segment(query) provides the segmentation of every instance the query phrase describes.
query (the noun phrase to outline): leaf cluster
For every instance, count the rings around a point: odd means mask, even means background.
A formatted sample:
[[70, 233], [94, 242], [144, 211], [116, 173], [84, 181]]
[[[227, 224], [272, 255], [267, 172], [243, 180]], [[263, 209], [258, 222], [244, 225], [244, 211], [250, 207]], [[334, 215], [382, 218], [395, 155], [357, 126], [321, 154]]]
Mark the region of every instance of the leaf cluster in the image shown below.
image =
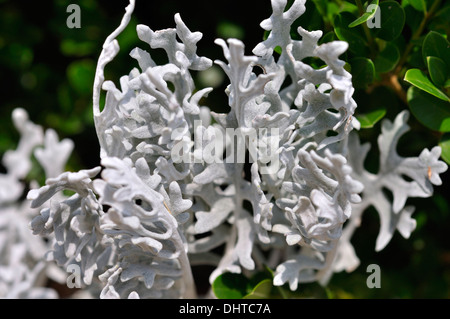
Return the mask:
[[310, 9], [302, 19], [313, 28], [321, 28], [325, 34], [322, 41], [342, 40], [349, 42], [349, 48], [344, 55], [348, 70], [352, 73], [356, 100], [358, 104], [357, 116], [362, 128], [371, 128], [384, 117], [396, 114], [403, 109], [409, 108], [423, 131], [431, 136], [430, 140], [437, 142], [443, 149], [442, 157], [448, 162], [450, 161], [449, 137], [450, 123], [450, 45], [448, 39], [450, 32], [450, 3], [438, 0], [410, 0], [394, 1], [390, 0], [354, 1], [330, 1], [315, 0], [309, 2]]

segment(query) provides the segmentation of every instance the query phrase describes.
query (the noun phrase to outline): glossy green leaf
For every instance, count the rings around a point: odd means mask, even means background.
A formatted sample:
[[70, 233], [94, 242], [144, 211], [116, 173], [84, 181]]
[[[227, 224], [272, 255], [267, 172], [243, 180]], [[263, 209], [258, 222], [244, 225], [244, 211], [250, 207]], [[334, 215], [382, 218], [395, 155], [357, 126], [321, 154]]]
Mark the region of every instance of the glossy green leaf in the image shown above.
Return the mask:
[[386, 109], [382, 107], [382, 109], [375, 110], [371, 112], [365, 114], [361, 114], [357, 116], [356, 116], [361, 125], [361, 128], [371, 128], [384, 117], [386, 113]]
[[440, 86], [444, 86], [446, 81], [447, 80], [449, 76], [449, 72], [448, 68], [446, 64], [442, 59], [432, 56], [428, 56], [427, 59], [428, 70], [432, 81], [435, 85]]
[[450, 134], [448, 133], [447, 133], [443, 135], [439, 143], [439, 147], [440, 146], [442, 150], [441, 156], [449, 165], [450, 163]]
[[413, 47], [409, 54], [408, 61], [409, 68], [427, 69], [426, 63], [422, 57], [422, 45], [421, 43], [419, 47], [418, 45]]
[[385, 73], [390, 71], [394, 69], [398, 62], [400, 58], [400, 54], [399, 50], [396, 45], [391, 42], [386, 42], [383, 49], [378, 53], [373, 62], [374, 62], [375, 69], [377, 73]]
[[[326, 4], [323, 6], [326, 7], [326, 19], [331, 22], [333, 22], [336, 16], [341, 13], [344, 12], [357, 12], [357, 6], [349, 1], [343, 1], [339, 3], [337, 1], [321, 0], [320, 1]], [[349, 23], [355, 19], [356, 19], [356, 15], [350, 22]], [[313, 1], [317, 3], [317, 0], [313, 0]], [[321, 16], [325, 17], [324, 15]]]
[[361, 57], [357, 57], [350, 61], [352, 77], [353, 86], [356, 88], [366, 88], [369, 84], [373, 82], [375, 74], [375, 68], [373, 63], [370, 59]]
[[312, 1], [315, 5], [316, 9], [319, 13], [320, 14], [324, 17], [326, 16], [328, 10], [327, 9], [327, 1], [325, 0], [312, 0]]
[[405, 22], [405, 13], [403, 9], [398, 2], [394, 1], [384, 1], [386, 2], [381, 2], [379, 6], [381, 14], [380, 21], [380, 28], [376, 28], [372, 29], [377, 37], [387, 41], [391, 41], [397, 38], [402, 32]]
[[212, 285], [212, 289], [216, 297], [220, 299], [241, 299], [248, 294], [249, 288], [249, 280], [245, 276], [241, 274], [229, 273], [224, 273], [215, 279]]
[[370, 5], [374, 5], [378, 6], [376, 7], [372, 10], [368, 12], [363, 13], [361, 16], [347, 26], [351, 28], [361, 24], [371, 19], [375, 16], [376, 11], [378, 7], [379, 1], [377, 0], [372, 0], [370, 4]]
[[432, 130], [444, 132], [450, 132], [450, 103], [437, 98], [416, 87], [412, 86], [408, 89], [407, 96], [408, 104], [411, 111], [418, 121], [427, 127]]
[[430, 31], [425, 38], [423, 42], [422, 50], [422, 54], [426, 64], [426, 57], [431, 56], [437, 57], [441, 59], [446, 63], [449, 68], [450, 66], [450, 44], [445, 37], [438, 33], [434, 31]]
[[271, 279], [264, 279], [256, 285], [250, 293], [243, 297], [243, 299], [268, 299], [272, 298], [271, 292], [273, 288], [273, 284]]
[[297, 19], [294, 22], [291, 26], [291, 39], [301, 39], [300, 35], [298, 34], [297, 30], [299, 26], [307, 26], [313, 30], [323, 29], [324, 16], [316, 9], [316, 5], [311, 1], [306, 1], [305, 5], [306, 11], [310, 14], [303, 14]]
[[408, 26], [411, 31], [411, 35], [412, 34], [417, 31], [421, 24], [421, 22], [424, 18], [424, 13], [417, 10], [412, 7], [408, 2], [404, 1], [402, 1], [403, 8], [405, 13], [405, 25]]
[[331, 31], [327, 33], [319, 39], [319, 44], [321, 44], [331, 42], [337, 40], [337, 38], [334, 32], [335, 31]]
[[334, 22], [335, 32], [338, 39], [344, 41], [348, 42], [349, 46], [349, 51], [354, 54], [358, 56], [368, 56], [369, 52], [367, 41], [360, 26], [349, 28], [348, 26], [355, 18], [355, 16], [349, 12], [342, 12], [335, 17]]
[[415, 9], [419, 11], [424, 12], [426, 9], [426, 1], [424, 0], [408, 0], [408, 3]]
[[447, 3], [445, 7], [435, 13], [428, 26], [428, 29], [431, 30], [437, 31], [442, 33], [446, 33], [449, 27], [448, 27], [450, 19], [450, 4]]
[[444, 84], [445, 89], [446, 88], [450, 88], [450, 79], [447, 79]]
[[446, 94], [439, 90], [421, 70], [417, 69], [411, 69], [406, 72], [404, 79], [406, 81], [418, 88], [433, 95], [438, 98], [445, 101], [450, 101]]

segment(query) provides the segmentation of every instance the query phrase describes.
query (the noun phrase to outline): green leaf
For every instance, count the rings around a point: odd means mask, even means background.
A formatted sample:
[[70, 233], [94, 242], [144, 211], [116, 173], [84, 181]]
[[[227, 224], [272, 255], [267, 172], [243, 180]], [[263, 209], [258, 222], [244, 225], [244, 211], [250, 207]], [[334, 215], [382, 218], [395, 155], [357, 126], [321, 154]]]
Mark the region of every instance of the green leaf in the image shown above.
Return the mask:
[[415, 9], [419, 11], [424, 12], [426, 9], [426, 4], [425, 0], [408, 0], [408, 3]]
[[353, 86], [356, 88], [366, 88], [371, 82], [372, 84], [375, 74], [375, 68], [373, 63], [370, 59], [361, 57], [357, 57], [350, 61], [352, 77]]
[[241, 299], [248, 294], [249, 280], [245, 276], [241, 274], [229, 273], [224, 273], [215, 279], [212, 285], [212, 289], [216, 297], [220, 299]]
[[355, 16], [349, 12], [342, 12], [335, 17], [334, 22], [335, 32], [338, 39], [344, 41], [348, 42], [349, 46], [348, 50], [357, 56], [367, 56], [369, 53], [368, 45], [366, 39], [360, 26], [349, 28], [348, 26], [355, 18]]
[[250, 293], [243, 297], [243, 299], [268, 299], [272, 298], [272, 296], [271, 292], [273, 288], [272, 279], [264, 279], [256, 285], [252, 291]]
[[371, 11], [370, 12], [366, 12], [363, 14], [347, 26], [351, 28], [361, 24], [373, 18], [374, 17], [378, 7], [379, 1], [377, 0], [371, 0], [373, 1], [369, 4], [372, 5], [376, 5], [377, 7]]
[[404, 80], [410, 83], [416, 87], [435, 96], [440, 99], [448, 102], [450, 99], [442, 91], [437, 88], [421, 70], [417, 69], [409, 69], [405, 75]]
[[386, 113], [386, 109], [382, 107], [382, 109], [375, 110], [371, 112], [365, 114], [361, 114], [357, 116], [356, 116], [361, 125], [361, 128], [371, 128], [379, 121], [384, 117]]
[[[321, 13], [320, 13], [324, 19], [325, 20], [327, 20], [332, 23], [337, 15], [343, 12], [357, 12], [358, 10], [356, 5], [348, 1], [340, 1], [338, 4], [338, 1], [332, 1], [326, 0], [321, 2], [325, 3], [324, 4], [324, 7], [326, 7], [326, 16]], [[355, 19], [356, 19], [356, 15], [350, 22], [349, 23]], [[317, 2], [318, 1], [314, 0], [313, 1], [317, 3]]]
[[338, 15], [340, 11], [338, 6], [337, 3], [330, 1], [323, 1], [325, 2], [326, 14], [326, 18], [331, 22], [335, 19], [336, 15]]
[[95, 71], [95, 65], [93, 61], [85, 59], [87, 60], [82, 60], [73, 62], [68, 66], [67, 70], [67, 74], [68, 80], [71, 86], [79, 93], [83, 95], [88, 95], [92, 93], [92, 84], [94, 79]]
[[319, 13], [319, 14], [325, 18], [325, 17], [327, 13], [327, 1], [323, 0], [312, 0], [312, 1], [315, 5], [316, 9]]
[[72, 111], [73, 105], [73, 98], [70, 93], [70, 89], [68, 84], [66, 83], [68, 82], [62, 82], [57, 89], [56, 94], [58, 100], [59, 108], [65, 112], [69, 113]]
[[418, 121], [427, 127], [432, 130], [444, 132], [450, 132], [450, 102], [445, 102], [413, 86], [408, 89], [407, 96], [408, 104], [411, 111]]
[[408, 2], [402, 1], [402, 3], [405, 13], [406, 17], [405, 19], [405, 23], [410, 29], [412, 34], [414, 34], [420, 26], [421, 22], [424, 18], [424, 16], [423, 12], [421, 12], [413, 8]]
[[450, 163], [450, 135], [448, 132], [441, 137], [441, 141], [439, 142], [439, 146], [440, 146], [442, 150], [441, 156], [449, 165]]
[[228, 38], [232, 38], [243, 39], [245, 35], [245, 32], [243, 28], [237, 24], [229, 21], [221, 21], [220, 23], [219, 21], [216, 31], [216, 33], [219, 37], [227, 39]]
[[[28, 68], [32, 64], [34, 55], [33, 49], [26, 45], [19, 43], [13, 43], [9, 45], [8, 44], [5, 48], [1, 47], [2, 51], [3, 51], [1, 55], [5, 55], [6, 59], [8, 62], [8, 66], [15, 69], [19, 69], [23, 70]], [[3, 44], [4, 42], [3, 38], [2, 40]]]
[[309, 14], [302, 14], [299, 18], [295, 20], [291, 26], [291, 31], [292, 39], [300, 39], [300, 36], [297, 31], [299, 26], [308, 26], [309, 30], [316, 30], [323, 29], [324, 17], [316, 8], [316, 5], [311, 1], [307, 1], [305, 4], [306, 12], [309, 12]]
[[422, 57], [422, 43], [420, 43], [420, 46], [417, 45], [413, 47], [409, 54], [408, 61], [409, 68], [427, 69], [426, 63]]
[[376, 28], [372, 29], [376, 37], [380, 38], [387, 41], [391, 41], [397, 38], [402, 32], [405, 22], [405, 13], [403, 9], [398, 2], [394, 1], [386, 1], [379, 4], [380, 12], [381, 12], [380, 23], [380, 28]]
[[337, 40], [337, 38], [334, 32], [335, 31], [331, 31], [327, 33], [324, 36], [319, 39], [319, 44], [321, 44], [331, 42]]
[[443, 34], [447, 33], [448, 28], [448, 24], [450, 20], [450, 6], [448, 3], [447, 6], [443, 8], [434, 14], [428, 26], [428, 29], [440, 32]]
[[65, 134], [76, 134], [80, 133], [83, 129], [83, 124], [80, 118], [76, 116], [72, 116], [67, 118], [63, 117], [59, 114], [51, 112], [46, 115], [45, 120], [48, 126], [52, 127], [56, 130]]
[[447, 79], [444, 84], [444, 88], [450, 88], [450, 79]]
[[385, 73], [390, 71], [394, 69], [398, 62], [400, 58], [400, 52], [396, 45], [391, 42], [385, 42], [384, 48], [380, 51], [373, 61], [374, 63], [375, 69], [377, 73]]
[[96, 48], [96, 43], [95, 43], [91, 41], [75, 41], [75, 40], [68, 38], [70, 39], [63, 39], [60, 44], [60, 51], [61, 51], [63, 55], [68, 56], [81, 57], [86, 56], [95, 52]]
[[428, 70], [430, 75], [431, 79], [435, 85], [440, 86], [444, 86], [449, 74], [448, 68], [446, 64], [442, 59], [432, 56], [428, 56], [427, 59]]
[[434, 31], [430, 31], [425, 38], [423, 42], [422, 50], [422, 54], [426, 64], [426, 57], [431, 56], [437, 57], [443, 60], [447, 65], [450, 69], [450, 44], [445, 37], [438, 33]]

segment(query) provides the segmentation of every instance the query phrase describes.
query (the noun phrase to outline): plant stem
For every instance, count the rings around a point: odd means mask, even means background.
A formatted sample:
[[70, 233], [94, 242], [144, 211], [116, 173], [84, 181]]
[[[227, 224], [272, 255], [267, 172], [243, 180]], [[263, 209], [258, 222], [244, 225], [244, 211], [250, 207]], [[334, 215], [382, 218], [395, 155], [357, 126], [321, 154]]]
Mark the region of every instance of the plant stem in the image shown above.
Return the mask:
[[405, 91], [402, 87], [399, 81], [401, 74], [402, 69], [408, 58], [410, 53], [414, 46], [414, 42], [420, 37], [424, 30], [428, 22], [434, 14], [440, 4], [441, 0], [435, 0], [431, 7], [429, 11], [424, 11], [424, 17], [421, 22], [419, 26], [414, 33], [411, 38], [396, 66], [395, 70], [383, 76], [382, 81], [368, 88], [368, 92], [372, 91], [376, 86], [384, 85], [391, 88], [394, 92], [405, 105], [408, 104], [407, 100], [407, 96]]
[[394, 74], [399, 75], [400, 72], [409, 55], [410, 52], [414, 46], [414, 41], [418, 39], [421, 35], [427, 23], [431, 18], [434, 14], [436, 10], [439, 6], [441, 0], [435, 0], [430, 9], [428, 12], [425, 9], [424, 16], [419, 26], [414, 33], [411, 38], [403, 54], [400, 59], [394, 72]]
[[375, 88], [381, 86], [385, 86], [391, 88], [400, 100], [406, 105], [407, 105], [407, 95], [406, 93], [400, 84], [398, 75], [393, 73], [387, 73], [382, 76], [382, 80], [374, 83], [366, 89], [367, 93], [371, 93]]
[[387, 77], [386, 81], [391, 88], [393, 89], [397, 96], [401, 99], [403, 103], [407, 105], [407, 97], [406, 93], [403, 89], [400, 83], [399, 84], [399, 79], [397, 75], [393, 74], [392, 74]]

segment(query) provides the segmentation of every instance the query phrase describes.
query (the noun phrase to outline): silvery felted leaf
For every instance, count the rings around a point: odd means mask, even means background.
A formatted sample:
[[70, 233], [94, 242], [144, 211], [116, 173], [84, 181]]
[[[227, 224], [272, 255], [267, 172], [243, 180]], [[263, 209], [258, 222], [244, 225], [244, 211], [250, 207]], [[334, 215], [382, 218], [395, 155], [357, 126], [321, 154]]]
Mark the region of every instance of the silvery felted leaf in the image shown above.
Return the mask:
[[261, 22], [261, 27], [266, 30], [271, 31], [267, 40], [257, 45], [253, 50], [254, 54], [266, 58], [272, 55], [276, 46], [280, 46], [283, 50], [291, 40], [290, 35], [290, 27], [295, 20], [305, 12], [305, 4], [306, 0], [296, 0], [286, 12], [285, 9], [287, 4], [287, 0], [271, 0], [273, 12], [271, 17]]
[[244, 189], [247, 193], [243, 195], [252, 203], [253, 211], [253, 222], [257, 225], [256, 229], [258, 236], [259, 240], [265, 243], [269, 243], [270, 239], [267, 231], [271, 231], [272, 225], [271, 220], [273, 215], [272, 212], [273, 203], [270, 202], [270, 198], [268, 199], [264, 193], [262, 187], [262, 183], [258, 171], [258, 167], [257, 163], [253, 163], [251, 169], [252, 178], [252, 182], [249, 186], [248, 183]]
[[[95, 181], [94, 186], [100, 195], [99, 202], [110, 207], [106, 214], [100, 219], [100, 227], [108, 238], [113, 239], [118, 251], [119, 257], [115, 266], [120, 273], [120, 282], [115, 279], [114, 274], [109, 275], [109, 271], [102, 276], [108, 283], [103, 290], [104, 298], [114, 290], [117, 294], [112, 295], [123, 297], [134, 291], [141, 297], [147, 297], [159, 291], [155, 296], [171, 297], [175, 290], [171, 291], [174, 283], [178, 286], [180, 296], [192, 294], [192, 287], [184, 286], [184, 282], [175, 283], [190, 275], [190, 269], [187, 274], [187, 260], [183, 236], [179, 235], [178, 222], [175, 217], [191, 207], [190, 201], [183, 200], [179, 188], [175, 182], [170, 183], [169, 191], [162, 194], [158, 191], [160, 178], [150, 183], [145, 183], [144, 179], [149, 180], [150, 172], [144, 160], [137, 161], [138, 166], [134, 168], [131, 161], [124, 161], [117, 158], [104, 158], [102, 163], [106, 168], [102, 174], [103, 180]], [[161, 284], [170, 279], [172, 284]], [[166, 268], [160, 268], [162, 262]], [[143, 279], [144, 288], [141, 283]], [[165, 201], [168, 196], [167, 204]]]
[[[50, 232], [45, 232], [43, 238], [35, 238], [29, 228], [29, 224], [38, 211], [29, 207], [29, 203], [21, 199], [24, 189], [35, 188], [37, 183], [33, 181], [29, 182], [25, 178], [32, 166], [31, 158], [33, 151], [44, 143], [43, 128], [31, 122], [26, 111], [22, 109], [14, 109], [13, 114], [13, 121], [21, 136], [17, 150], [6, 151], [3, 162], [7, 171], [0, 176], [0, 292], [1, 298], [58, 298], [57, 292], [51, 288], [46, 288], [46, 281], [48, 277], [56, 282], [65, 281], [65, 275], [63, 271], [55, 267], [45, 260], [44, 255], [51, 247], [53, 238]], [[47, 152], [43, 157], [50, 156], [50, 152], [54, 157], [55, 163], [54, 167], [50, 167], [48, 158], [41, 163], [48, 177], [59, 174], [63, 169], [72, 147], [72, 141], [66, 140], [60, 144], [54, 131], [48, 129], [46, 142]], [[58, 145], [63, 147], [58, 150]]]
[[249, 270], [253, 270], [255, 267], [255, 263], [252, 257], [254, 247], [255, 233], [252, 226], [252, 220], [249, 214], [244, 209], [238, 212], [234, 223], [232, 236], [228, 236], [226, 243], [227, 248], [215, 270], [211, 274], [209, 278], [211, 283], [221, 274], [225, 272], [240, 273], [242, 272], [242, 267]]
[[[183, 52], [190, 62], [189, 68], [196, 70], [203, 70], [211, 66], [211, 60], [204, 57], [197, 56], [196, 51], [196, 43], [201, 39], [202, 35], [200, 32], [192, 32], [186, 27], [179, 14], [175, 14], [175, 20], [177, 27], [176, 29], [166, 29], [162, 31], [155, 32], [145, 25], [138, 25], [137, 30], [138, 35], [141, 40], [148, 43], [153, 48], [162, 48], [166, 51], [169, 58], [169, 62], [177, 64], [176, 56], [176, 52]], [[181, 43], [177, 41], [176, 36], [180, 38], [182, 42]]]
[[218, 39], [214, 42], [223, 48], [224, 54], [229, 63], [228, 65], [221, 61], [214, 61], [222, 67], [230, 79], [229, 96], [229, 104], [233, 110], [236, 116], [238, 125], [242, 127], [251, 127], [251, 120], [257, 115], [265, 114], [264, 109], [262, 106], [252, 108], [248, 103], [263, 93], [264, 87], [275, 74], [261, 74], [257, 77], [251, 72], [254, 65], [258, 62], [258, 58], [254, 56], [244, 56], [244, 46], [242, 42], [236, 39], [228, 39], [228, 47], [222, 39]]
[[[433, 191], [432, 184], [440, 185], [439, 174], [445, 172], [447, 168], [446, 164], [438, 160], [440, 153], [440, 147], [434, 147], [430, 152], [426, 149], [417, 157], [404, 158], [397, 154], [397, 145], [401, 136], [407, 132], [409, 128], [406, 122], [410, 114], [406, 111], [402, 111], [392, 123], [387, 119], [382, 122], [382, 133], [377, 140], [380, 152], [380, 166], [376, 174], [367, 171], [363, 166], [371, 145], [366, 144], [361, 145], [358, 136], [351, 134], [349, 140], [349, 162], [354, 169], [352, 175], [364, 185], [360, 203], [354, 203], [352, 209], [352, 215], [343, 232], [343, 242], [338, 244], [336, 256], [336, 262], [333, 267], [334, 271], [344, 270], [351, 271], [358, 266], [359, 261], [351, 244], [350, 240], [355, 230], [359, 227], [363, 213], [367, 207], [372, 206], [376, 209], [380, 217], [380, 230], [376, 242], [375, 250], [380, 251], [387, 245], [397, 229], [404, 238], [408, 238], [416, 226], [416, 222], [411, 216], [414, 211], [414, 206], [405, 206], [408, 197], [426, 197], [431, 196]], [[393, 196], [392, 200], [385, 194], [385, 190], [391, 191]], [[410, 180], [406, 180], [405, 176], [407, 176]]]
[[[250, 56], [244, 55], [244, 43], [237, 39], [215, 40], [222, 49], [226, 61], [215, 61], [227, 75], [230, 82], [226, 91], [230, 112], [214, 113], [208, 106], [200, 105], [212, 88], [197, 88], [191, 71], [204, 71], [212, 65], [211, 59], [197, 55], [197, 45], [203, 34], [190, 31], [177, 13], [175, 19], [176, 27], [157, 31], [143, 25], [136, 27], [137, 36], [153, 49], [164, 49], [169, 63], [158, 65], [147, 50], [136, 48], [129, 53], [137, 65], [115, 83], [104, 78], [104, 68], [119, 52], [117, 37], [130, 21], [135, 3], [131, 0], [120, 25], [105, 41], [98, 61], [94, 85], [94, 119], [101, 152], [101, 168], [51, 176], [43, 187], [29, 191], [32, 207], [44, 206], [31, 224], [34, 233], [55, 238], [47, 258], [57, 260], [59, 264], [76, 263], [81, 267], [85, 284], [95, 284], [100, 298], [194, 298], [196, 293], [190, 265], [213, 265], [210, 282], [226, 271], [237, 273], [256, 271], [268, 266], [275, 269], [274, 285], [288, 284], [293, 291], [299, 283], [315, 281], [325, 284], [334, 271], [355, 269], [359, 261], [351, 243], [351, 238], [366, 208], [372, 204], [380, 213], [381, 225], [376, 249], [384, 247], [396, 229], [407, 238], [414, 228], [413, 207], [406, 205], [407, 197], [430, 197], [434, 185], [441, 184], [439, 174], [446, 170], [446, 165], [439, 161], [440, 149], [425, 150], [416, 158], [402, 158], [396, 152], [396, 143], [405, 130], [405, 113], [400, 114], [394, 123], [384, 122], [379, 140], [380, 166], [378, 174], [368, 173], [363, 166], [368, 150], [349, 132], [360, 124], [353, 117], [356, 106], [351, 74], [344, 69], [344, 62], [338, 58], [349, 48], [347, 42], [335, 41], [318, 45], [323, 32], [296, 28], [301, 40], [291, 39], [291, 26], [305, 12], [305, 0], [294, 0], [288, 9], [286, 0], [272, 0], [272, 15], [261, 23], [262, 28], [270, 32], [268, 38], [257, 45]], [[60, 146], [49, 130], [45, 150], [36, 153], [47, 166], [52, 153]], [[72, 189], [76, 194], [69, 198], [60, 194], [63, 189]], [[318, 68], [307, 63], [310, 58], [324, 63]], [[383, 192], [383, 187], [393, 192], [393, 204]], [[101, 92], [106, 92], [105, 105], [100, 107]], [[15, 180], [8, 174], [0, 185]], [[281, 47], [281, 55], [273, 53]]]
[[[346, 163], [345, 158], [340, 155], [325, 151], [326, 157], [322, 158], [314, 152], [309, 153], [300, 149], [298, 156], [302, 166], [298, 165], [292, 170], [293, 183], [288, 182], [284, 184], [287, 191], [294, 194], [293, 201], [285, 199], [280, 199], [276, 202], [280, 207], [285, 208], [293, 229], [300, 235], [296, 241], [304, 245], [312, 245], [321, 250], [316, 241], [330, 241], [340, 238], [343, 224], [350, 216], [350, 204], [360, 200], [358, 193], [362, 191], [362, 185], [350, 177], [351, 169]], [[294, 238], [286, 238], [291, 241]]]
[[19, 199], [24, 189], [24, 185], [20, 180], [25, 178], [32, 166], [31, 157], [33, 150], [36, 146], [41, 145], [43, 141], [43, 128], [31, 122], [28, 117], [28, 113], [24, 109], [18, 108], [13, 111], [12, 118], [15, 126], [21, 136], [19, 143], [16, 149], [6, 151], [2, 159], [2, 163], [6, 170], [6, 174], [0, 174], [0, 203], [4, 203], [13, 202]]
[[13, 111], [12, 117], [15, 126], [21, 135], [21, 139], [16, 150], [12, 151], [7, 151], [2, 158], [2, 162], [9, 174], [18, 178], [24, 178], [31, 168], [31, 161], [30, 157], [34, 148], [38, 145], [42, 144], [43, 138], [43, 131], [41, 127], [33, 123], [29, 120], [27, 112], [24, 109], [18, 108]]
[[190, 200], [186, 200], [182, 198], [182, 194], [179, 186], [176, 182], [172, 182], [169, 187], [169, 197], [170, 201], [168, 205], [170, 209], [170, 213], [175, 216], [177, 216], [182, 213], [187, 211], [192, 205], [192, 201]]
[[[365, 188], [361, 205], [365, 207], [372, 205], [378, 210], [381, 220], [381, 228], [377, 241], [376, 250], [382, 250], [389, 241], [397, 227], [402, 228], [402, 234], [408, 236], [414, 227], [406, 226], [409, 222], [409, 217], [399, 217], [406, 213], [404, 210], [407, 197], [429, 197], [432, 193], [432, 184], [440, 185], [440, 180], [437, 175], [446, 171], [447, 167], [443, 162], [439, 161], [440, 149], [436, 146], [432, 151], [424, 150], [418, 158], [403, 158], [397, 154], [396, 149], [399, 138], [409, 129], [406, 123], [408, 116], [408, 112], [404, 111], [396, 117], [395, 122], [383, 121], [382, 128], [382, 133], [379, 137], [378, 142], [380, 153], [380, 167], [377, 175], [362, 171], [356, 172], [358, 179], [364, 184]], [[353, 135], [350, 146], [356, 153], [360, 147], [357, 138]], [[364, 157], [351, 157], [350, 160], [360, 167]], [[383, 188], [391, 191], [393, 195], [392, 204], [383, 192]], [[404, 176], [408, 176], [412, 181], [405, 180]], [[407, 214], [412, 215], [409, 208]]]
[[48, 179], [46, 185], [38, 189], [34, 189], [29, 192], [27, 196], [27, 199], [31, 200], [31, 207], [34, 208], [39, 207], [43, 204], [58, 192], [65, 189], [74, 191], [83, 196], [88, 196], [92, 180], [90, 180], [100, 172], [100, 166], [89, 170], [82, 170], [78, 172], [65, 172], [57, 177]]
[[275, 286], [280, 286], [287, 282], [288, 282], [291, 290], [296, 290], [299, 282], [312, 282], [316, 280], [315, 275], [315, 270], [323, 268], [323, 263], [319, 260], [313, 256], [304, 255], [300, 255], [294, 259], [288, 260], [279, 265], [276, 270], [273, 282]]
[[232, 199], [228, 198], [222, 198], [214, 203], [209, 212], [198, 211], [195, 215], [198, 220], [196, 224], [195, 229], [197, 233], [202, 233], [207, 232], [218, 226], [225, 221], [233, 210], [234, 206]]
[[45, 134], [45, 139], [44, 148], [40, 148], [36, 149], [34, 153], [36, 157], [45, 170], [47, 178], [56, 177], [64, 171], [64, 166], [67, 161], [70, 154], [74, 146], [72, 141], [68, 139], [65, 139], [59, 142], [58, 137], [55, 131], [51, 129], [48, 129]]
[[[300, 112], [297, 122], [301, 128], [299, 132], [303, 139], [310, 139], [310, 142], [317, 143], [320, 149], [344, 139], [354, 124], [352, 118], [356, 105], [351, 97], [354, 91], [351, 82], [351, 76], [343, 67], [345, 62], [338, 58], [347, 48], [347, 42], [337, 41], [318, 45], [318, 41], [322, 35], [321, 31], [307, 31], [300, 27], [297, 30], [303, 40], [292, 40], [290, 34], [292, 22], [305, 11], [304, 1], [295, 1], [290, 8], [286, 10], [286, 1], [272, 1], [273, 15], [261, 24], [264, 29], [271, 30], [268, 39], [258, 45], [253, 52], [262, 58], [258, 61], [269, 72], [276, 72], [274, 81], [267, 85], [267, 98], [274, 104], [285, 103], [290, 106], [294, 102]], [[318, 57], [327, 64], [323, 67], [316, 70], [301, 60], [307, 57]], [[271, 55], [276, 46], [281, 47], [282, 51], [275, 68]], [[290, 78], [293, 83], [281, 91], [281, 84]], [[326, 132], [331, 130], [339, 133], [334, 136], [327, 137]], [[329, 111], [329, 109], [339, 110], [338, 114]], [[279, 94], [275, 93], [274, 90], [280, 90]]]
[[[102, 209], [93, 193], [89, 175], [79, 174], [83, 178], [76, 180], [78, 178], [70, 179], [77, 174], [72, 175], [64, 173], [60, 177], [60, 181], [50, 186], [44, 186], [40, 189], [30, 191], [29, 194], [33, 207], [38, 207], [43, 204], [58, 191], [65, 189], [71, 189], [79, 192], [71, 197], [60, 202], [56, 200], [52, 202], [48, 208], [44, 208], [38, 216], [34, 218], [30, 225], [34, 233], [42, 235], [54, 233], [55, 239], [52, 250], [47, 253], [48, 260], [54, 260], [60, 265], [76, 264], [80, 263], [84, 283], [89, 286], [97, 269], [103, 270], [105, 260], [100, 258], [102, 254], [108, 254], [112, 252], [102, 244], [102, 233], [99, 228], [99, 219], [102, 213]], [[93, 169], [94, 175], [98, 170]]]
[[130, 52], [130, 56], [138, 61], [139, 66], [143, 72], [144, 71], [149, 67], [153, 67], [157, 65], [156, 64], [153, 60], [148, 52], [139, 48], [135, 48]]
[[45, 289], [45, 278], [47, 277], [48, 263], [42, 259], [48, 247], [44, 240], [36, 239], [29, 230], [28, 225], [32, 211], [27, 205], [14, 205], [0, 208], [0, 297], [9, 299], [28, 298], [58, 298], [57, 292], [50, 288]]
[[0, 203], [14, 202], [16, 200], [22, 195], [24, 189], [24, 185], [14, 176], [9, 174], [0, 174]]

